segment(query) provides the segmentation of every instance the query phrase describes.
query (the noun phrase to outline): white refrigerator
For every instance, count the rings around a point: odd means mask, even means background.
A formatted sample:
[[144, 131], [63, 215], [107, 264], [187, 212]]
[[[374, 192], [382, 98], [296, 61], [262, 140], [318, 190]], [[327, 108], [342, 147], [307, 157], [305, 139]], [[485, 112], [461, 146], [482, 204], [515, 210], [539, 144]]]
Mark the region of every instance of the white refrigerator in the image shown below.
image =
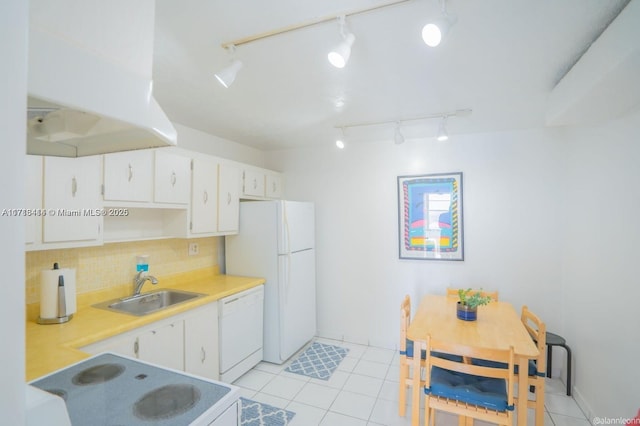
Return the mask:
[[312, 339], [316, 332], [315, 245], [314, 203], [276, 200], [278, 201], [245, 201], [240, 204], [240, 215], [239, 234], [225, 237], [225, 261], [227, 274], [262, 277], [266, 279], [264, 294], [264, 331], [263, 360], [274, 363], [281, 364]]

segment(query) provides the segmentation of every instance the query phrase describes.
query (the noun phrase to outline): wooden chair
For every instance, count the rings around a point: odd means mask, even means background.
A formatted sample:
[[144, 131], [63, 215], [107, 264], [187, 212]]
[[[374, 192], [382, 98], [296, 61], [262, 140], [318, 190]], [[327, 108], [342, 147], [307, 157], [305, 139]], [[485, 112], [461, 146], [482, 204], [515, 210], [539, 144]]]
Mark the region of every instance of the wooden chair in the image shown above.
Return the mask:
[[[508, 426], [513, 425], [514, 395], [514, 368], [515, 364], [513, 347], [503, 350], [472, 347], [429, 339], [425, 341], [414, 341], [414, 351], [420, 351], [445, 353], [464, 358], [482, 359], [492, 363], [506, 364], [508, 368], [496, 365], [492, 366], [469, 364], [451, 357], [443, 358], [433, 356], [427, 357], [425, 364], [426, 379], [424, 383], [425, 403], [425, 426], [434, 425], [435, 410], [445, 411], [457, 415], [461, 418], [476, 419]], [[414, 366], [420, 369], [420, 360], [414, 358]], [[414, 386], [420, 386], [419, 379], [414, 376]]]
[[[481, 295], [481, 296], [485, 297], [487, 296], [491, 297], [492, 301], [498, 301], [499, 292], [497, 291], [490, 292], [479, 290], [471, 290], [475, 292], [479, 291]], [[454, 297], [458, 298], [458, 293], [459, 289], [457, 288], [447, 288], [447, 297]]]
[[[546, 367], [545, 349], [546, 341], [546, 327], [545, 323], [541, 321], [539, 317], [530, 311], [527, 306], [523, 306], [521, 316], [521, 320], [523, 324], [536, 344], [539, 351], [538, 357], [534, 360], [529, 361], [528, 381], [529, 387], [533, 387], [533, 391], [535, 394], [535, 400], [528, 400], [527, 404], [529, 408], [535, 408], [535, 422], [536, 426], [544, 426], [544, 406]], [[518, 396], [528, 395], [528, 389], [521, 389]]]
[[[414, 343], [407, 338], [407, 330], [410, 324], [411, 304], [410, 298], [407, 294], [401, 303], [400, 312], [400, 367], [398, 412], [400, 416], [405, 416], [406, 412], [406, 394], [408, 386], [413, 386], [413, 378], [409, 368], [413, 367], [413, 374], [420, 379], [420, 366], [417, 370], [413, 366], [414, 350]], [[418, 357], [420, 360], [420, 365], [424, 365], [424, 357]], [[419, 387], [413, 389], [414, 392], [419, 391]], [[419, 373], [415, 374], [416, 370]]]

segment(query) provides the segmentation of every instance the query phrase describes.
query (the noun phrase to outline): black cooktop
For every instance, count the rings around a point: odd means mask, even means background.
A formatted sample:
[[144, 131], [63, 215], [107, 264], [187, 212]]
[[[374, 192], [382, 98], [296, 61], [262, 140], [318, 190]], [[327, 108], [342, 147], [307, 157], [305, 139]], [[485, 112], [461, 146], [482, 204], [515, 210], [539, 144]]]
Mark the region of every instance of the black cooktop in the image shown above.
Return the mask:
[[32, 382], [33, 386], [60, 396], [65, 400], [71, 421], [74, 426], [88, 425], [92, 426], [143, 425], [165, 426], [188, 425], [197, 420], [201, 420], [204, 413], [228, 394], [232, 389], [222, 384], [216, 383], [113, 354], [107, 353], [93, 357]]

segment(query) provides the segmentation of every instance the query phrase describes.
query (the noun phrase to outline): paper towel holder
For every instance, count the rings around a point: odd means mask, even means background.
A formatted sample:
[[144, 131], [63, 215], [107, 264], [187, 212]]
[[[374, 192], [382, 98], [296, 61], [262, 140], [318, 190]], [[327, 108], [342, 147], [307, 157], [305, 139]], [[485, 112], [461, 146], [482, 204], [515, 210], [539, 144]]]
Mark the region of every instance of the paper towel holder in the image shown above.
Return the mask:
[[[58, 316], [50, 318], [43, 318], [39, 316], [36, 321], [39, 324], [60, 324], [65, 323], [69, 321], [73, 318], [73, 313], [68, 314], [64, 279], [64, 277], [61, 273], [58, 277], [57, 302], [57, 310]], [[59, 266], [57, 262], [53, 266], [53, 270], [58, 270]]]

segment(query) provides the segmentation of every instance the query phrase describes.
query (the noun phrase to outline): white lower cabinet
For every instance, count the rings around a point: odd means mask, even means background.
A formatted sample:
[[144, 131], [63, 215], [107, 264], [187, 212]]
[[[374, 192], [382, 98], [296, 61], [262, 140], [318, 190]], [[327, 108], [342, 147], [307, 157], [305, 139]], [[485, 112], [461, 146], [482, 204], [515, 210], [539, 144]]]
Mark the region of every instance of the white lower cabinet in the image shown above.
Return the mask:
[[138, 359], [155, 364], [216, 380], [219, 378], [218, 349], [218, 314], [217, 301], [186, 312], [94, 343], [80, 349], [92, 355], [104, 352], [111, 352]]
[[140, 334], [137, 342], [138, 348], [137, 358], [151, 363], [178, 370], [184, 370], [184, 321], [181, 319], [177, 319], [172, 322], [161, 325]]
[[185, 326], [184, 345], [184, 370], [189, 373], [216, 380], [219, 379], [218, 325], [218, 313], [217, 304], [213, 303], [196, 309], [186, 314], [184, 321]]
[[90, 354], [93, 355], [99, 354], [105, 352], [110, 352], [133, 358], [137, 358], [138, 344], [138, 337], [135, 329], [134, 331], [125, 333], [82, 347], [81, 350]]

